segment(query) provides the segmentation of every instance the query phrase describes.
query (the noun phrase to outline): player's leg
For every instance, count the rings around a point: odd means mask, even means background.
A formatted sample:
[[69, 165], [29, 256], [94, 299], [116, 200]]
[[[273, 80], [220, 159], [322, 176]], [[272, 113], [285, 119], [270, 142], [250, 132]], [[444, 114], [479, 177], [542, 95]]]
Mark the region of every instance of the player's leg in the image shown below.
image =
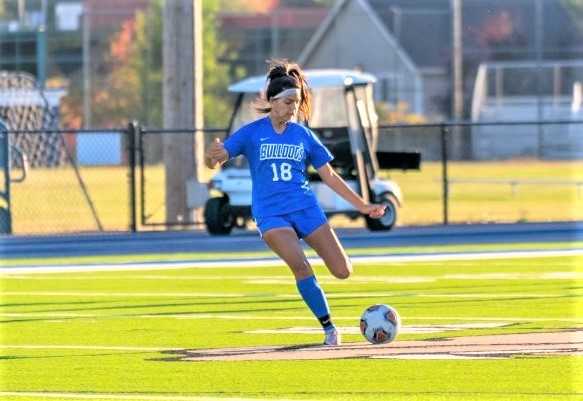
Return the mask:
[[350, 260], [334, 231], [327, 222], [320, 226], [304, 238], [305, 242], [316, 251], [316, 252], [322, 259], [331, 273], [336, 277], [340, 279], [345, 279], [349, 277], [353, 270]]
[[321, 324], [326, 334], [325, 344], [332, 345], [340, 345], [340, 339], [335, 327], [330, 317], [330, 312], [327, 300], [325, 294], [319, 284], [300, 244], [299, 239], [295, 231], [290, 227], [279, 227], [267, 231], [262, 235], [264, 240], [267, 244], [290, 268], [296, 279], [297, 288], [304, 301]]
[[290, 214], [294, 227], [308, 245], [312, 247], [323, 260], [330, 272], [336, 277], [342, 279], [348, 278], [352, 272], [352, 266], [350, 261], [335, 233], [328, 223], [325, 213], [319, 206], [304, 209]]
[[266, 243], [290, 268], [295, 277], [298, 281], [314, 275], [314, 273], [304, 253], [296, 233], [291, 227], [280, 227], [271, 229], [263, 234], [263, 238]]

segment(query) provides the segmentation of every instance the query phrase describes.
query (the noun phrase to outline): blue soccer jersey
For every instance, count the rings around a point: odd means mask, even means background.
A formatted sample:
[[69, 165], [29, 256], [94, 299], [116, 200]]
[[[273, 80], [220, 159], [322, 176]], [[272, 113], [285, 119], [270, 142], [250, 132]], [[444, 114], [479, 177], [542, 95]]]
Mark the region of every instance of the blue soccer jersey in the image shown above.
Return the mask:
[[264, 117], [240, 128], [225, 141], [224, 145], [231, 159], [240, 155], [245, 155], [249, 163], [252, 179], [252, 214], [256, 218], [279, 215], [288, 213], [317, 205], [317, 200], [309, 184], [307, 174], [307, 166], [311, 164], [314, 168], [318, 169], [332, 160], [333, 156], [310, 129], [302, 125], [290, 122], [282, 133], [278, 134], [274, 129], [269, 118]]

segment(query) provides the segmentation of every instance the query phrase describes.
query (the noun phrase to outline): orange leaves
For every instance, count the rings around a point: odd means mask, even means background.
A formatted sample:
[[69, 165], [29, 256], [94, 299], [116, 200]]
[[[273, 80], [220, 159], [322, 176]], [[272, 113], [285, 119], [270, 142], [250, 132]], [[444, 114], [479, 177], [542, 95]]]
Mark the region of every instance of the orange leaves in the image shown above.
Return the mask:
[[134, 44], [136, 36], [136, 21], [134, 17], [123, 22], [122, 26], [118, 34], [114, 38], [110, 45], [110, 53], [114, 62], [124, 62], [128, 60], [134, 48], [133, 44]]

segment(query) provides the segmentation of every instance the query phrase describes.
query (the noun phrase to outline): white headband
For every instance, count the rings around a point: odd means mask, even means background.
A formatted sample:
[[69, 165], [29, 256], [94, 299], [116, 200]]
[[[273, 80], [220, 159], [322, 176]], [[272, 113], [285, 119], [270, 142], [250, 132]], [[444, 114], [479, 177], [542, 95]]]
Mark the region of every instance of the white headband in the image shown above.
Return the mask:
[[301, 93], [299, 88], [288, 88], [279, 93], [271, 98], [272, 99], [276, 99], [284, 97], [288, 97], [292, 96], [301, 97]]

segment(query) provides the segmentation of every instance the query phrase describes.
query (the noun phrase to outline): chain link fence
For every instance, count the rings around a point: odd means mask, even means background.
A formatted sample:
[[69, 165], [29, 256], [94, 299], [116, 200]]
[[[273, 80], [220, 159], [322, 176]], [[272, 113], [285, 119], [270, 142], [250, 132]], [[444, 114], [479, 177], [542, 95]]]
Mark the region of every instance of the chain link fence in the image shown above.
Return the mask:
[[[397, 170], [381, 171], [381, 177], [391, 179], [398, 183], [404, 193], [404, 203], [399, 213], [398, 226], [417, 225], [514, 222], [583, 221], [583, 122], [558, 121], [550, 123], [516, 122], [511, 124], [447, 124], [412, 126], [380, 126], [378, 150], [421, 152], [422, 161], [420, 170], [401, 171]], [[135, 129], [61, 131], [3, 131], [13, 155], [19, 147], [13, 139], [18, 135], [53, 135], [64, 144], [65, 161], [57, 165], [19, 164], [14, 157], [0, 169], [0, 192], [7, 192], [7, 183], [12, 176], [9, 190], [12, 233], [16, 235], [158, 230], [174, 228], [204, 229], [202, 214], [194, 214], [180, 221], [169, 221], [166, 216], [167, 175], [164, 159], [164, 143], [174, 142], [179, 136], [192, 136], [195, 130], [144, 130], [134, 126]], [[333, 225], [365, 227], [362, 219], [352, 221], [334, 217]], [[204, 137], [207, 144], [216, 137], [224, 139], [226, 130], [204, 130]], [[210, 180], [216, 171], [206, 169], [200, 173], [203, 180]], [[522, 139], [520, 132], [530, 130], [531, 134]], [[29, 159], [30, 150], [19, 149]], [[492, 133], [485, 139], [484, 131]], [[562, 142], [566, 136], [569, 145]], [[0, 207], [7, 209], [4, 201]]]
[[[130, 204], [128, 174], [128, 130], [88, 131], [48, 131], [39, 130], [31, 131], [21, 130], [19, 131], [5, 131], [4, 135], [7, 139], [2, 146], [12, 154], [20, 154], [24, 156], [20, 159], [11, 156], [1, 167], [0, 190], [7, 195], [3, 207], [9, 221], [2, 224], [2, 232], [16, 234], [55, 234], [75, 232], [118, 231], [130, 230]], [[61, 163], [30, 163], [34, 154], [30, 148], [20, 148], [21, 143], [15, 139], [26, 135], [34, 140], [41, 136], [52, 139], [47, 143], [60, 142], [62, 146], [52, 151], [68, 155]], [[51, 156], [51, 152], [45, 149], [42, 154]]]
[[524, 222], [569, 221], [583, 220], [583, 121], [530, 122], [526, 121], [507, 123], [468, 123], [413, 126], [380, 126], [379, 150], [419, 151], [423, 157], [422, 168], [418, 171], [392, 171], [382, 174], [397, 181], [403, 190], [405, 201], [401, 214], [400, 225]]

